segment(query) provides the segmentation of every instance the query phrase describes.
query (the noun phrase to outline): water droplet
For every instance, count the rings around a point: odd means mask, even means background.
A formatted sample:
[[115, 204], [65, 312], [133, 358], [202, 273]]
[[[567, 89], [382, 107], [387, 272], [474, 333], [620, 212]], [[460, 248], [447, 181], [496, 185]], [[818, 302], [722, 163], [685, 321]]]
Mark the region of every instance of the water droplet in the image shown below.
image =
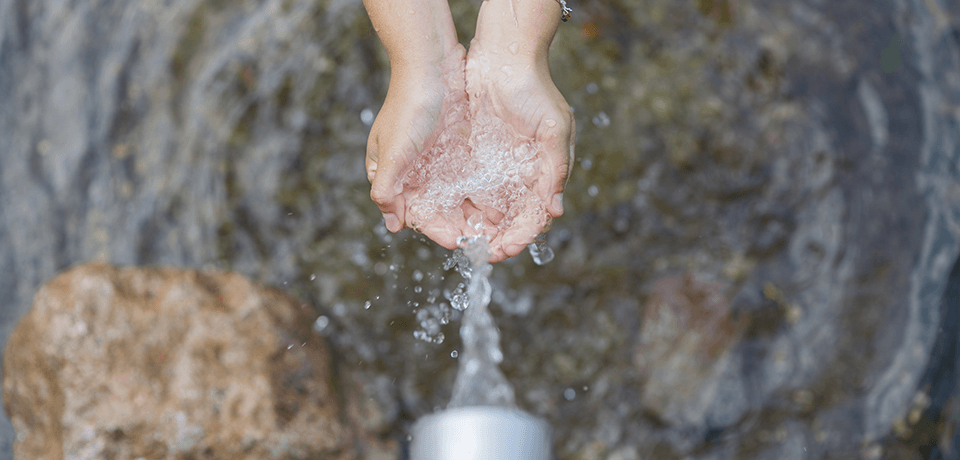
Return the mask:
[[592, 120], [595, 126], [602, 128], [609, 126], [611, 121], [609, 117], [605, 112], [601, 111], [595, 116], [594, 116]]
[[538, 265], [545, 265], [554, 259], [554, 253], [551, 248], [547, 246], [545, 242], [541, 241], [528, 244], [528, 250], [534, 262]]
[[453, 350], [451, 353], [451, 357], [453, 358], [457, 358], [458, 356], [459, 355], [457, 350]]
[[587, 386], [583, 386], [582, 389], [584, 392], [588, 391], [589, 387]]
[[413, 436], [411, 435], [407, 435], [406, 439], [408, 442], [412, 442], [413, 438]]
[[519, 44], [516, 42], [512, 42], [508, 47], [508, 51], [509, 49], [510, 53], [515, 55], [518, 54], [519, 50]]
[[591, 94], [596, 94], [598, 91], [598, 86], [596, 83], [592, 82], [585, 87], [587, 93], [593, 95]]
[[571, 401], [575, 399], [576, 397], [576, 391], [572, 388], [567, 388], [563, 391], [563, 395], [566, 400]]
[[367, 126], [371, 126], [374, 121], [375, 117], [373, 111], [368, 108], [364, 108], [360, 114], [360, 118], [363, 124]]
[[321, 315], [317, 319], [314, 324], [313, 328], [315, 332], [320, 333], [328, 326], [329, 322], [329, 318], [325, 316]]
[[592, 160], [589, 158], [583, 158], [580, 163], [581, 163], [581, 167], [586, 171], [592, 169]]
[[412, 279], [417, 282], [418, 282], [422, 280], [424, 275], [423, 274], [420, 270], [416, 270], [413, 272]]
[[371, 307], [372, 304], [370, 300], [367, 300], [364, 304], [364, 309], [367, 310]]
[[309, 278], [311, 280], [309, 281], [313, 281], [316, 280], [316, 276], [315, 274], [311, 274]]
[[556, 120], [552, 119], [547, 119], [545, 122], [547, 126], [552, 128], [552, 127], [556, 126], [557, 123]]
[[502, 66], [500, 70], [505, 74], [508, 76], [514, 75], [513, 74], [513, 72], [511, 66], [505, 65], [503, 66]]
[[414, 287], [414, 292], [416, 293], [420, 293], [422, 291], [422, 287], [418, 285]]
[[588, 189], [588, 195], [592, 197], [595, 197], [599, 192], [599, 188], [595, 185], [591, 185]]

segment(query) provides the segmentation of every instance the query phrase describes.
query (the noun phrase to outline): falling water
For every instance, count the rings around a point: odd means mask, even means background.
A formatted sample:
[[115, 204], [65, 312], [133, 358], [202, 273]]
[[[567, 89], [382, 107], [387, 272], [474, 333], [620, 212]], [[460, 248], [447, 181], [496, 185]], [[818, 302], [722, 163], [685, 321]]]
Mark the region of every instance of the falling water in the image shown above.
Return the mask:
[[456, 263], [457, 269], [468, 282], [467, 293], [467, 303], [460, 331], [464, 349], [459, 355], [459, 368], [452, 395], [448, 408], [482, 405], [508, 407], [516, 407], [515, 403], [514, 390], [498, 367], [504, 358], [499, 346], [499, 332], [488, 309], [491, 297], [491, 288], [488, 277], [493, 267], [487, 262], [490, 256], [487, 237], [473, 237], [467, 241], [464, 247], [456, 250], [452, 258]]

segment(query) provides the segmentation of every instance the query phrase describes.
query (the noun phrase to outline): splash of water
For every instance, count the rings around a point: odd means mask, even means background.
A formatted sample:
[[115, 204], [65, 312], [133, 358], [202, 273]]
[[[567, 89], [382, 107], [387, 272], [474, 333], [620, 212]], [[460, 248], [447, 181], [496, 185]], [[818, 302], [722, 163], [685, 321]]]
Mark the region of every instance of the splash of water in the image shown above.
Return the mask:
[[488, 279], [492, 266], [487, 262], [490, 256], [488, 238], [484, 236], [477, 236], [469, 239], [461, 249], [457, 249], [451, 259], [455, 261], [458, 271], [468, 282], [466, 293], [467, 303], [460, 331], [463, 343], [463, 350], [458, 354], [459, 368], [448, 408], [483, 405], [516, 408], [514, 390], [500, 370], [499, 365], [503, 360], [503, 354], [499, 345], [499, 332], [488, 309], [492, 290]]
[[509, 228], [529, 226], [542, 228], [551, 221], [545, 203], [533, 190], [544, 173], [543, 147], [540, 142], [521, 134], [482, 103], [479, 95], [468, 99], [464, 91], [461, 95], [462, 82], [450, 80], [448, 98], [454, 101], [444, 119], [445, 126], [439, 133], [431, 148], [419, 155], [408, 167], [403, 176], [402, 187], [408, 194], [406, 216], [410, 225], [418, 231], [434, 222], [445, 221], [460, 229], [467, 216], [464, 208], [474, 207], [483, 210], [485, 229], [496, 234], [502, 234]]
[[541, 266], [546, 264], [553, 260], [554, 256], [553, 250], [546, 244], [546, 240], [543, 233], [536, 238], [534, 242], [529, 244], [527, 248], [533, 260], [536, 264]]

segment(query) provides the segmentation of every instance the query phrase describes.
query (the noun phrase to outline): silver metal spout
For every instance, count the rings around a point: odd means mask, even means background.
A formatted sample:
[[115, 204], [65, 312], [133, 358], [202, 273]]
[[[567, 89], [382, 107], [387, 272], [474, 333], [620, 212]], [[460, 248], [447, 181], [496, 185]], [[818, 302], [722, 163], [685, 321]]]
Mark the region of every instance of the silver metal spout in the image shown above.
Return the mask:
[[519, 410], [488, 406], [476, 406], [449, 409], [422, 418], [414, 425], [410, 450], [411, 460], [550, 460], [550, 430], [548, 425], [542, 420]]

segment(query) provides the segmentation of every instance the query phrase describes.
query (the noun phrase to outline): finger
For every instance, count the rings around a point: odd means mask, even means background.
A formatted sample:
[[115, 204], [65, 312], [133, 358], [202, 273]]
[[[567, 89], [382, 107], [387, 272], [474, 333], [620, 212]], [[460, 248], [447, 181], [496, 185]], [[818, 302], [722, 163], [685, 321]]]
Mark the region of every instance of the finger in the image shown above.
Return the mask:
[[400, 175], [402, 171], [396, 159], [399, 155], [391, 155], [381, 155], [379, 161], [375, 163], [374, 172], [371, 188], [371, 198], [379, 207], [384, 216], [386, 227], [392, 232], [397, 232], [403, 228], [405, 220], [405, 201], [402, 196], [403, 184]]
[[562, 194], [566, 186], [572, 169], [576, 134], [575, 122], [571, 114], [565, 114], [564, 119], [550, 126], [549, 119], [542, 125], [543, 129], [538, 130], [538, 139], [543, 147], [541, 158], [542, 162], [541, 179], [536, 184], [535, 191], [542, 199], [551, 217], [558, 217], [563, 214]]
[[531, 217], [527, 217], [516, 220], [514, 225], [503, 232], [496, 243], [491, 245], [491, 263], [515, 256], [521, 253], [529, 244], [533, 242], [538, 234], [542, 231], [543, 225], [537, 223], [535, 219]]
[[526, 246], [533, 242], [549, 222], [550, 218], [538, 202], [540, 198], [530, 193], [526, 198], [524, 208], [533, 211], [514, 218], [512, 225], [503, 231], [497, 240], [491, 242], [491, 252], [501, 260], [514, 256], [522, 252]]
[[444, 220], [437, 219], [421, 229], [423, 234], [444, 248], [452, 250], [458, 248], [457, 241], [463, 234], [461, 230], [451, 223]]

